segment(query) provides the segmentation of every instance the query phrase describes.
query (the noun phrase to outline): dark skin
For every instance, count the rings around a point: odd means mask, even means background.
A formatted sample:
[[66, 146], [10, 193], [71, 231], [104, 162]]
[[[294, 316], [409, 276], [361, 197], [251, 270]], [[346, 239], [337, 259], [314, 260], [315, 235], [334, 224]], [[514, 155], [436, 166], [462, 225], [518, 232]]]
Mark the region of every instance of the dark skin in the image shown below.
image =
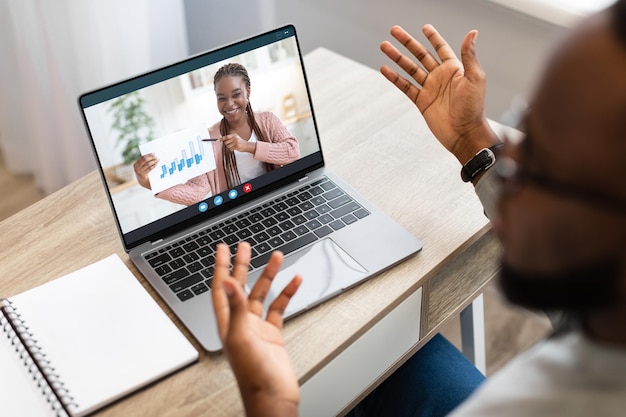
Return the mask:
[[[506, 144], [504, 154], [525, 169], [577, 187], [591, 188], [619, 201], [626, 201], [626, 145], [623, 126], [626, 104], [626, 47], [617, 40], [612, 30], [609, 12], [605, 11], [589, 20], [574, 31], [551, 60], [533, 100], [527, 117], [528, 134], [523, 145]], [[503, 244], [506, 263], [529, 275], [545, 276], [577, 266], [577, 262], [606, 257], [616, 260], [619, 265], [617, 299], [613, 304], [590, 311], [584, 323], [586, 334], [596, 342], [626, 349], [626, 217], [624, 212], [604, 209], [588, 201], [564, 197], [528, 183], [520, 185], [519, 190], [502, 198], [499, 204], [499, 215], [492, 222]], [[475, 30], [467, 34], [461, 48], [462, 60], [458, 60], [446, 42], [431, 25], [426, 25], [423, 32], [437, 52], [437, 58], [425, 52], [424, 46], [398, 26], [391, 28], [391, 35], [409, 50], [410, 55], [405, 55], [388, 41], [381, 44], [381, 50], [406, 73], [402, 75], [388, 65], [380, 71], [415, 104], [442, 145], [464, 163], [482, 148], [498, 143], [499, 139], [489, 127], [483, 110], [485, 77], [474, 52]], [[252, 332], [258, 324], [258, 312], [253, 306], [259, 293], [253, 289], [247, 307], [241, 286], [245, 281], [243, 266], [240, 278], [230, 277], [224, 266], [216, 276], [224, 283], [213, 296], [221, 299], [221, 316], [240, 314], [243, 307], [256, 317], [251, 322], [223, 319], [218, 322], [225, 344], [225, 350], [239, 381], [244, 404], [249, 415], [297, 415], [297, 397], [292, 390], [297, 381], [282, 345]], [[272, 370], [267, 369], [261, 356], [251, 361], [247, 345], [262, 344], [275, 352]], [[258, 367], [260, 373], [271, 371], [270, 385], [259, 379], [252, 390], [246, 377], [255, 375]], [[601, 285], [603, 277], [589, 276], [589, 285]], [[292, 294], [290, 289], [281, 301], [286, 303]], [[269, 323], [280, 330], [282, 320]], [[532, 150], [522, 152], [520, 146]]]

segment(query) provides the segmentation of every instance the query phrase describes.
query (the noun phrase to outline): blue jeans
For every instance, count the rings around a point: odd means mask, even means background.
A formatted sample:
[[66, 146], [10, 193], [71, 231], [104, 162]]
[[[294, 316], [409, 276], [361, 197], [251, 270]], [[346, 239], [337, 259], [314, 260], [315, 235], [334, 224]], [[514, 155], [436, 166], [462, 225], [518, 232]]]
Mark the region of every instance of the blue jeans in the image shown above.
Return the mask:
[[442, 335], [437, 334], [380, 385], [347, 414], [348, 417], [386, 417], [445, 416], [468, 397], [486, 378], [477, 370], [471, 362]]

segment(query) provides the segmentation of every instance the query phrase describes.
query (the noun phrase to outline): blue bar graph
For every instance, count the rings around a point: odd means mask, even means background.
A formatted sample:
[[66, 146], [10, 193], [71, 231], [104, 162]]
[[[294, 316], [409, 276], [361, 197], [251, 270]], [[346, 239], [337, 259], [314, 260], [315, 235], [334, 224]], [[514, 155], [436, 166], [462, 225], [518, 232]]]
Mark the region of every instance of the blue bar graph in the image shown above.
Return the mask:
[[[159, 178], [163, 178], [167, 175], [173, 175], [186, 169], [190, 168], [194, 165], [199, 165], [204, 157], [204, 151], [202, 142], [200, 136], [196, 136], [196, 143], [200, 153], [196, 153], [196, 147], [193, 141], [188, 141], [188, 149], [180, 149], [180, 158], [175, 158], [168, 164], [164, 164], [161, 166], [162, 172]], [[187, 157], [188, 150], [191, 157]]]

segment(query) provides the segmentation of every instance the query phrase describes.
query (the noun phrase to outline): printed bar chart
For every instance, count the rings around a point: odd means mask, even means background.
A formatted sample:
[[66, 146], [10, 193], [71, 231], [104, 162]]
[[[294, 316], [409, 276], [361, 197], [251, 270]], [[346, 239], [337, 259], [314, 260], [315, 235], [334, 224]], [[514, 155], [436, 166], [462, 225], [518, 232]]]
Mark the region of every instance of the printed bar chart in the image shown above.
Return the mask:
[[184, 183], [191, 179], [216, 168], [212, 145], [201, 141], [208, 135], [208, 127], [204, 124], [197, 126], [177, 131], [140, 145], [142, 156], [153, 152], [159, 160], [158, 166], [149, 173], [150, 185], [154, 195], [173, 186]]
[[[169, 165], [163, 164], [160, 166], [162, 171], [160, 177], [162, 179], [167, 175], [175, 175], [175, 173], [180, 172], [186, 168], [190, 168], [194, 165], [199, 165], [202, 161], [204, 157], [204, 148], [201, 135], [196, 136], [196, 143], [200, 153], [196, 153], [193, 140], [188, 142], [188, 149], [183, 149], [180, 152], [180, 158], [174, 158]], [[187, 156], [187, 150], [189, 150], [190, 159]]]

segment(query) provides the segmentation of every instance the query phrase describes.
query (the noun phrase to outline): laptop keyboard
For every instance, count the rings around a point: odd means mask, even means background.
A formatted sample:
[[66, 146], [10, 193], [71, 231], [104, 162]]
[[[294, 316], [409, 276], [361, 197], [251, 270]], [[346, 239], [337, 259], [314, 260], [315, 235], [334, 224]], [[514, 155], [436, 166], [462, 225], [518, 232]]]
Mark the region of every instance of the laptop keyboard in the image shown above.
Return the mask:
[[371, 214], [326, 177], [313, 183], [254, 208], [233, 218], [212, 226], [144, 256], [157, 273], [181, 301], [185, 301], [210, 290], [213, 275], [216, 245], [221, 242], [228, 244], [233, 257], [239, 241], [248, 241], [252, 247], [251, 269], [262, 268], [267, 262], [272, 252], [278, 250], [288, 254], [330, 234]]

